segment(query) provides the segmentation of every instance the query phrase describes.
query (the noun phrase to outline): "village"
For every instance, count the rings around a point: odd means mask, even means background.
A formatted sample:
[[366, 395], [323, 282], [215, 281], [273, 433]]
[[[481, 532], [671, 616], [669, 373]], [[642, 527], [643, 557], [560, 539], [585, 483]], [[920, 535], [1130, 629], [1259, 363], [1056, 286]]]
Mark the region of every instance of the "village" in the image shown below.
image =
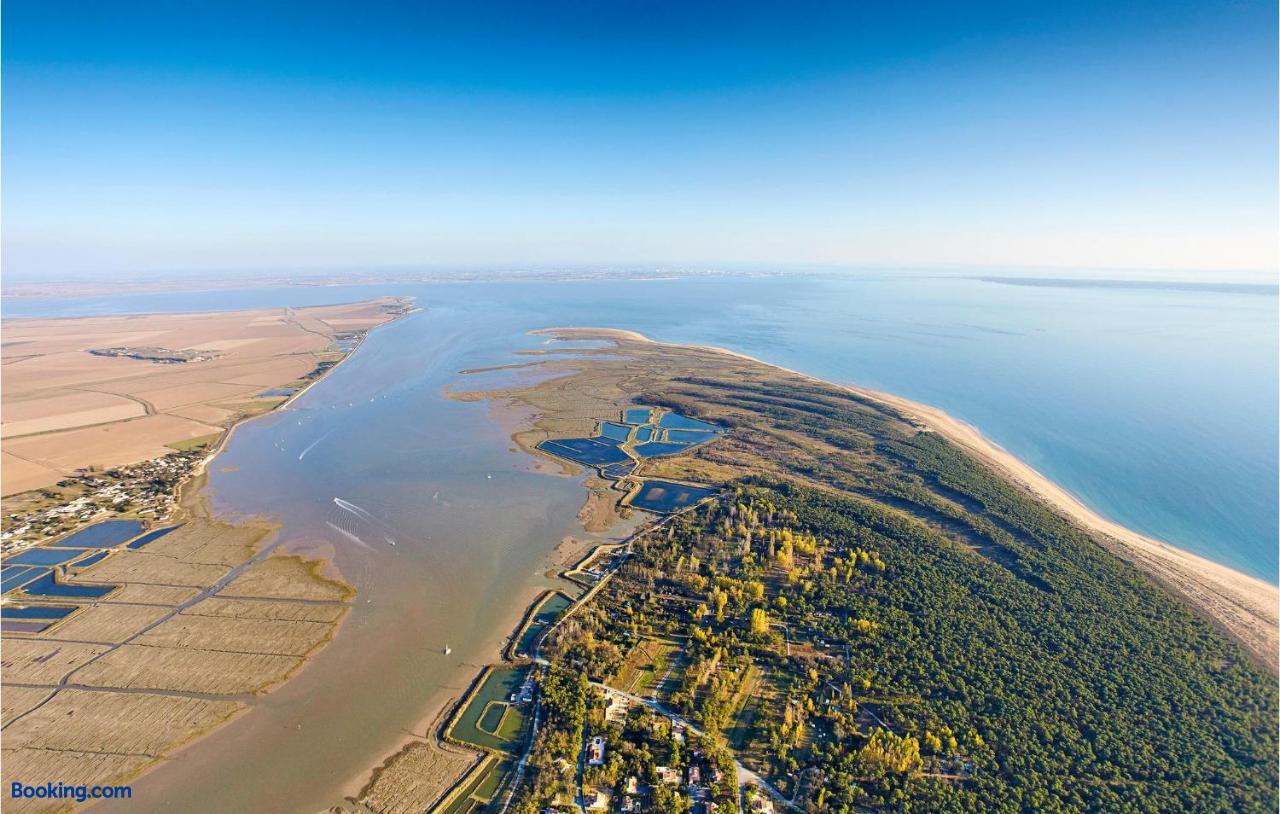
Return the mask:
[[146, 521], [163, 518], [170, 512], [177, 498], [177, 486], [184, 481], [205, 457], [207, 447], [203, 444], [128, 466], [113, 467], [102, 472], [95, 467], [77, 470], [75, 474], [51, 486], [7, 500], [18, 510], [6, 513], [0, 539], [0, 551], [5, 557], [100, 520], [130, 518]]

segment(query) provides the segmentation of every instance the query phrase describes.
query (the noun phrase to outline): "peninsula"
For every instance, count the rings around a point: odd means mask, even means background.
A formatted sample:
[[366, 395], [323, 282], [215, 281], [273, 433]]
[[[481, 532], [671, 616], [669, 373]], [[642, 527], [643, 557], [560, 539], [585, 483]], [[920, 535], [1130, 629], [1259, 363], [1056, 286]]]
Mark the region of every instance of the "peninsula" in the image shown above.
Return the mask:
[[[1113, 810], [1148, 804], [1162, 811], [1267, 811], [1275, 807], [1275, 589], [1109, 524], [972, 430], [935, 410], [871, 391], [833, 385], [716, 348], [667, 345], [618, 330], [555, 329], [531, 366], [541, 373], [534, 385], [463, 395], [509, 406], [527, 422], [512, 438], [527, 452], [561, 461], [565, 473], [584, 477], [592, 517], [629, 514], [644, 483], [657, 480], [704, 492], [688, 506], [652, 509], [668, 515], [571, 573], [563, 602], [541, 598], [514, 637], [508, 660], [483, 675], [440, 731], [444, 739], [488, 754], [432, 810], [601, 811], [780, 810], [847, 811], [913, 804], [928, 810]], [[637, 412], [694, 421], [726, 432], [659, 456], [634, 455], [637, 431], [621, 431]], [[630, 458], [621, 472], [610, 443]]]

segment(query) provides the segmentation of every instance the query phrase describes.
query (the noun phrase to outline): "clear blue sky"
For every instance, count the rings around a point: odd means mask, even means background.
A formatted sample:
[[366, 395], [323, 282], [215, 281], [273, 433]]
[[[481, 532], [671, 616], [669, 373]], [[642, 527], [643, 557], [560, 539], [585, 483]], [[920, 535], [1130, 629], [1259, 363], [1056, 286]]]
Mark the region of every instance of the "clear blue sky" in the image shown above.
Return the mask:
[[16, 276], [133, 271], [580, 263], [668, 264], [777, 263], [909, 266], [1043, 266], [1237, 271], [1275, 268], [1277, 206], [1276, 8], [1274, 0], [1002, 3], [674, 3], [597, 0], [579, 3], [171, 2], [8, 0], [3, 6], [4, 271]]

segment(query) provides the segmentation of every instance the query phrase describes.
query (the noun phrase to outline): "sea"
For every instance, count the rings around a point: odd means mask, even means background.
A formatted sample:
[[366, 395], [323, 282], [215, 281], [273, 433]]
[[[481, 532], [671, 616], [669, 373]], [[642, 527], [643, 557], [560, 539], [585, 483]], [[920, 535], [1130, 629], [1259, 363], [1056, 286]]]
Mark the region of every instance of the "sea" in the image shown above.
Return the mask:
[[58, 299], [9, 298], [2, 305], [4, 318], [201, 311], [329, 304], [388, 295], [412, 295], [421, 310], [370, 334], [354, 355], [289, 407], [241, 426], [210, 468], [208, 494], [221, 516], [277, 519], [286, 548], [325, 558], [360, 592], [338, 637], [281, 689], [252, 702], [255, 708], [137, 781], [129, 811], [199, 811], [212, 798], [230, 809], [315, 812], [358, 790], [359, 781], [410, 733], [425, 734], [441, 701], [461, 693], [479, 665], [496, 657], [509, 623], [538, 590], [552, 584], [548, 559], [566, 537], [588, 538], [575, 518], [584, 494], [576, 479], [548, 474], [510, 443], [511, 421], [489, 404], [448, 399], [447, 392], [494, 384], [505, 374], [463, 376], [459, 371], [520, 361], [517, 350], [547, 347], [531, 330], [565, 325], [636, 330], [659, 341], [720, 346], [835, 382], [863, 385], [938, 407], [967, 422], [1113, 521], [1270, 582], [1277, 583], [1280, 301], [1273, 285], [1200, 284], [862, 272], [587, 280], [512, 280], [334, 286], [284, 286]]

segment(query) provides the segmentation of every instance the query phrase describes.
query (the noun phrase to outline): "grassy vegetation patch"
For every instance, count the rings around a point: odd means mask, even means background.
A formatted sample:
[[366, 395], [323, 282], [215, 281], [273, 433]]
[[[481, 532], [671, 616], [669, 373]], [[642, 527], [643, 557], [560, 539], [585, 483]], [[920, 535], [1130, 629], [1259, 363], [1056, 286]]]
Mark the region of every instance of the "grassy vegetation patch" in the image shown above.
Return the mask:
[[202, 436], [170, 442], [165, 444], [166, 447], [179, 451], [188, 451], [205, 448], [213, 444], [221, 437], [221, 433], [215, 433]]

